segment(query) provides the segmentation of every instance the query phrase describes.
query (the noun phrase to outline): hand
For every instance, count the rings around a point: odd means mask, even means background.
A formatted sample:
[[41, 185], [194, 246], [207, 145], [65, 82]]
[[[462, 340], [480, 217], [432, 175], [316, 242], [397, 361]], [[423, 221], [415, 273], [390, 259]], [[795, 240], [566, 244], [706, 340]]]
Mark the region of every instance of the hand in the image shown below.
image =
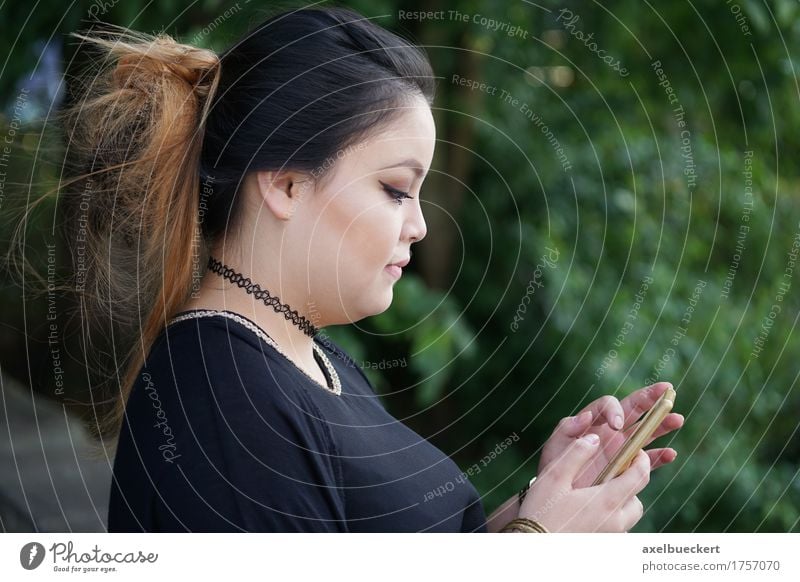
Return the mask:
[[643, 514], [643, 505], [636, 495], [648, 484], [651, 470], [649, 454], [640, 449], [630, 466], [621, 474], [607, 482], [600, 485], [580, 488], [574, 485], [578, 474], [590, 459], [598, 453], [599, 439], [592, 443], [589, 439], [592, 434], [573, 439], [569, 446], [540, 473], [528, 492], [520, 508], [518, 516], [535, 520], [552, 532], [626, 532], [640, 520]]
[[[595, 455], [587, 462], [586, 467], [576, 475], [574, 487], [587, 487], [591, 485], [630, 434], [630, 430], [621, 431], [620, 428], [628, 427], [653, 405], [660, 396], [672, 385], [667, 382], [659, 382], [635, 391], [620, 401], [609, 395], [604, 396], [587, 405], [578, 415], [562, 419], [544, 446], [540, 460], [537, 474], [541, 474], [553, 460], [559, 457], [576, 438], [588, 432], [597, 434], [600, 438], [600, 444]], [[681, 414], [670, 412], [646, 444], [650, 444], [654, 440], [683, 426], [684, 418]], [[675, 460], [677, 453], [673, 448], [656, 448], [645, 451], [649, 457], [651, 470]], [[622, 424], [615, 424], [615, 416], [622, 417]]]

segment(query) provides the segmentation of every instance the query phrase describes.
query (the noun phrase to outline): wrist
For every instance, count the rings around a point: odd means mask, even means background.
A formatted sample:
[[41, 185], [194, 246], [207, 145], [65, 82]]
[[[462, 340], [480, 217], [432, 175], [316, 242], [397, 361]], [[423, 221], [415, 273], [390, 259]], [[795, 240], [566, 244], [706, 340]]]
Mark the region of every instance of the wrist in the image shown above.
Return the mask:
[[535, 476], [519, 491], [518, 496], [519, 505], [521, 506], [528, 491], [535, 481], [536, 481], [537, 477]]
[[490, 515], [487, 520], [487, 531], [490, 532], [498, 533], [509, 523], [515, 519], [521, 518], [520, 511], [522, 503], [530, 487], [536, 479], [535, 475], [523, 488], [513, 495]]
[[521, 507], [531, 487], [538, 477], [534, 476], [517, 494], [518, 507], [517, 508], [517, 517], [504, 525], [499, 531], [502, 533], [508, 532], [513, 533], [550, 533], [550, 531], [540, 522], [528, 516], [522, 516], [521, 511]]
[[550, 533], [547, 528], [537, 521], [529, 518], [516, 518], [505, 525], [500, 531], [500, 533]]

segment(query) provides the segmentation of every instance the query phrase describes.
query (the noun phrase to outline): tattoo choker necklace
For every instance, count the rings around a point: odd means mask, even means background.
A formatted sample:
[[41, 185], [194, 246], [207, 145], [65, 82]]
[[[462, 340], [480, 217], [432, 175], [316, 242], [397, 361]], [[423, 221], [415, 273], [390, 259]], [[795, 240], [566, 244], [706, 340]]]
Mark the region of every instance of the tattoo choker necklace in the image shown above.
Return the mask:
[[277, 313], [283, 313], [286, 319], [291, 321], [297, 326], [307, 335], [313, 338], [320, 331], [310, 321], [288, 305], [281, 302], [279, 298], [273, 295], [266, 289], [262, 289], [260, 285], [251, 281], [250, 279], [239, 273], [212, 257], [209, 257], [208, 264], [208, 269], [227, 279], [268, 306], [273, 308]]

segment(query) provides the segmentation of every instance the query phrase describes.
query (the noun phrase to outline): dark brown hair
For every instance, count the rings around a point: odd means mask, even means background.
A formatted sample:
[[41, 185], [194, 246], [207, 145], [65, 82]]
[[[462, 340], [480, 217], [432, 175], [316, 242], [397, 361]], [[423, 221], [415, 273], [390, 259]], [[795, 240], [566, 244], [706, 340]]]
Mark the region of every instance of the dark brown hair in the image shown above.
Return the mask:
[[209, 247], [237, 224], [239, 186], [248, 171], [290, 168], [308, 172], [329, 167], [314, 177], [320, 179], [331, 170], [327, 161], [397, 115], [410, 96], [421, 95], [432, 105], [435, 79], [424, 51], [347, 8], [306, 8], [273, 15], [221, 54], [177, 42], [167, 35], [147, 35], [120, 28], [74, 35], [93, 51], [88, 72], [80, 77], [72, 103], [63, 112], [66, 178], [59, 194], [59, 210], [76, 277], [82, 277], [81, 311], [86, 333], [111, 333], [113, 352], [121, 345], [124, 357], [116, 359], [106, 378], [115, 384], [108, 413], [98, 420], [97, 433], [112, 438], [118, 435], [127, 399], [149, 351], [166, 324], [190, 297], [193, 281], [204, 274]]

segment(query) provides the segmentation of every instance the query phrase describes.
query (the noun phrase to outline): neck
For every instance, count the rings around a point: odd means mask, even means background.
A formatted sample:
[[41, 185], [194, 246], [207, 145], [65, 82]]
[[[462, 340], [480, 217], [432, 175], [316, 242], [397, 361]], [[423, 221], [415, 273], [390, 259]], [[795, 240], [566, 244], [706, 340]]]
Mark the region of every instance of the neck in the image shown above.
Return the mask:
[[[313, 365], [313, 339], [283, 313], [276, 312], [274, 308], [216, 272], [207, 270], [203, 278], [200, 290], [189, 303], [207, 308], [212, 304], [214, 309], [224, 309], [239, 313], [251, 319], [269, 335], [293, 359]], [[299, 294], [285, 284], [281, 286], [277, 282], [278, 277], [251, 273], [242, 265], [250, 262], [241, 262], [230, 256], [226, 257], [212, 253], [212, 256], [231, 269], [267, 291], [280, 302], [315, 324], [314, 318], [310, 316], [306, 307], [308, 302], [300, 298]]]

